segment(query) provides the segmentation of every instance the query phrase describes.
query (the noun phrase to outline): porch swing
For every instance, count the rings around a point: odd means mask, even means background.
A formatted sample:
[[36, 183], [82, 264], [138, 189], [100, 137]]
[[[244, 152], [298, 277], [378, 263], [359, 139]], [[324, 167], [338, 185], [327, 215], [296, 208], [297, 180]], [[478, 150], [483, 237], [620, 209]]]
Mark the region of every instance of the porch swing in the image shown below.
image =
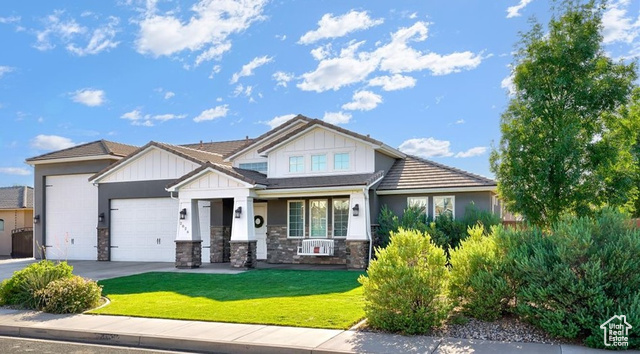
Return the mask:
[[305, 239], [300, 241], [302, 245], [298, 246], [297, 255], [306, 256], [334, 256], [334, 241], [325, 239]]

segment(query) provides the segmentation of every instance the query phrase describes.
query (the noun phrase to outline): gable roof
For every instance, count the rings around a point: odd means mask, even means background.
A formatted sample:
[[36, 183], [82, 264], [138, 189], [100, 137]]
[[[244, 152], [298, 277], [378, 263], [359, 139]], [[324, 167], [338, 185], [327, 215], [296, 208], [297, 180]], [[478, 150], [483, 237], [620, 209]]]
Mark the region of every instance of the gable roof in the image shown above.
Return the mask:
[[377, 189], [378, 191], [391, 190], [418, 190], [479, 187], [494, 187], [498, 185], [494, 180], [455, 168], [417, 157], [408, 155], [405, 159], [400, 159], [396, 161], [381, 182]]
[[135, 151], [138, 147], [105, 140], [99, 140], [97, 141], [91, 142], [75, 146], [65, 149], [55, 151], [27, 159], [27, 162], [47, 161], [50, 160], [76, 158], [96, 156], [106, 156], [123, 157], [128, 155]]
[[26, 186], [14, 186], [12, 187], [0, 187], [0, 209], [12, 209], [33, 208], [33, 188]]

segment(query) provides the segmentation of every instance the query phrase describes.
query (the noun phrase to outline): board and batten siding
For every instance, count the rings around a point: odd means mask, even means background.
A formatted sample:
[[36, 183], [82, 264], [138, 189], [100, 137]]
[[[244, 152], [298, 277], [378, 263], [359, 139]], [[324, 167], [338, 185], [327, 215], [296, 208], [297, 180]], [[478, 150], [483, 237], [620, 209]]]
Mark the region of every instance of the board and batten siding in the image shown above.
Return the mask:
[[153, 148], [135, 159], [118, 168], [110, 174], [101, 179], [100, 183], [122, 182], [175, 179], [179, 178], [201, 166], [196, 163], [163, 150], [155, 148]]
[[[375, 150], [371, 146], [360, 141], [322, 128], [316, 128], [270, 152], [268, 158], [269, 178], [278, 178], [311, 175], [327, 175], [346, 174], [373, 173], [375, 166]], [[334, 162], [333, 157], [335, 153], [350, 153], [350, 168], [346, 170], [333, 170]], [[311, 171], [311, 155], [326, 154], [326, 168], [325, 172]], [[304, 173], [289, 173], [289, 160], [290, 156], [304, 156]]]
[[209, 172], [185, 186], [181, 187], [180, 191], [196, 190], [209, 189], [217, 189], [240, 188], [246, 188], [243, 184], [237, 181], [220, 174], [212, 172]]
[[267, 162], [267, 158], [257, 151], [263, 147], [287, 134], [293, 130], [298, 128], [307, 123], [300, 121], [281, 131], [271, 136], [249, 150], [239, 155], [233, 159], [232, 163], [233, 167], [238, 167], [242, 163], [246, 163]]

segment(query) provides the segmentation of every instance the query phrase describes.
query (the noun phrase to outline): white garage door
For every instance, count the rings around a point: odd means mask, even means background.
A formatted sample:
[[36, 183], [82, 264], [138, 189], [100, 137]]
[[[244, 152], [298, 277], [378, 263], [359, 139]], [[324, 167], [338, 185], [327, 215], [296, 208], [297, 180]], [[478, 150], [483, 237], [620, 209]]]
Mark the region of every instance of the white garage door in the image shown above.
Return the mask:
[[142, 261], [175, 262], [175, 240], [179, 216], [177, 200], [169, 198], [144, 198], [140, 199], [117, 199], [111, 200], [111, 261]]
[[210, 202], [202, 200], [198, 202], [199, 215], [200, 227], [200, 236], [202, 240], [202, 252], [201, 259], [202, 263], [210, 263]]
[[77, 174], [79, 175], [47, 176], [45, 182], [45, 211], [46, 255], [47, 259], [68, 260], [97, 260], [97, 234], [96, 230], [98, 213], [98, 188], [92, 185], [88, 180], [91, 174]]

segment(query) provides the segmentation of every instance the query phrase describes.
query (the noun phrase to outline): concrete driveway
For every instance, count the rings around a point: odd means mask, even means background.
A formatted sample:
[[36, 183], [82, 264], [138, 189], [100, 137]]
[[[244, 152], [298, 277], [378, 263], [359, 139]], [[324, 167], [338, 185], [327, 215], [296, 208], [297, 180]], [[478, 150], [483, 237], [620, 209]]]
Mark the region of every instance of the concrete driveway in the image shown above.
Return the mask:
[[[219, 263], [215, 264], [209, 263], [203, 264], [200, 268], [190, 269], [176, 269], [174, 263], [166, 262], [109, 262], [87, 261], [68, 261], [68, 263], [74, 267], [73, 273], [89, 279], [100, 280], [125, 276], [129, 275], [155, 271], [156, 272], [180, 272], [187, 273], [216, 274], [235, 274], [243, 272], [242, 270], [235, 270], [231, 268], [229, 263]], [[4, 260], [0, 261], [0, 280], [10, 278], [15, 271], [19, 270], [36, 261], [36, 259]]]

